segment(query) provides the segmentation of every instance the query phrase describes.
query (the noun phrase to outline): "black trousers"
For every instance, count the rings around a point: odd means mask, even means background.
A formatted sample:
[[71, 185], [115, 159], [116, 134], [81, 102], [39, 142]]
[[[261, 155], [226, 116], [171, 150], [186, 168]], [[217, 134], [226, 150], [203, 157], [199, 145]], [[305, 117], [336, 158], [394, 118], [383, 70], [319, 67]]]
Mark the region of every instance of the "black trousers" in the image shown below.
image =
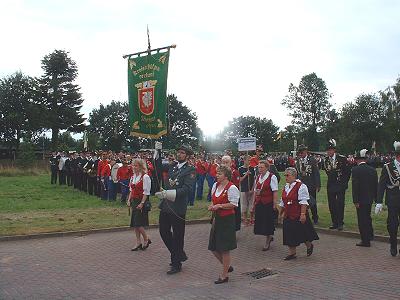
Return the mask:
[[90, 176], [88, 176], [87, 181], [87, 190], [89, 194], [89, 195], [93, 195], [95, 192], [96, 186], [97, 180], [96, 182], [96, 177]]
[[400, 214], [400, 206], [388, 206], [387, 227], [388, 232], [390, 237], [390, 241], [391, 245], [397, 245], [397, 236], [399, 224]]
[[87, 192], [88, 188], [88, 177], [87, 173], [82, 172], [84, 173], [82, 173], [81, 186], [81, 190], [85, 192]]
[[[314, 222], [318, 222], [318, 214], [317, 209], [317, 205], [315, 202], [315, 205], [310, 205], [310, 210], [312, 214], [312, 218]], [[309, 192], [310, 196], [314, 197], [315, 201], [317, 199], [316, 196], [316, 190], [309, 190]]]
[[68, 171], [67, 169], [66, 174], [66, 178], [67, 184], [68, 186], [72, 186], [73, 182], [72, 172], [70, 170]]
[[182, 220], [172, 213], [168, 213], [161, 211], [159, 217], [159, 230], [161, 238], [171, 254], [171, 261], [172, 265], [176, 267], [180, 267], [182, 258], [185, 257], [184, 249], [185, 220], [184, 222], [185, 215], [181, 216]]
[[373, 236], [373, 231], [371, 214], [371, 210], [372, 204], [360, 204], [359, 208], [357, 208], [357, 212], [358, 226], [361, 238], [361, 242], [368, 243], [372, 240]]
[[344, 213], [345, 201], [345, 190], [338, 191], [332, 192], [334, 191], [327, 190], [329, 209], [331, 216], [332, 224], [335, 226], [343, 226]]
[[61, 185], [65, 185], [66, 183], [66, 171], [64, 170], [59, 170], [59, 184]]
[[94, 190], [96, 197], [97, 195], [100, 199], [101, 195], [102, 184], [99, 178], [98, 177], [94, 178], [96, 179], [95, 186], [95, 192]]
[[57, 169], [53, 169], [52, 167], [51, 172], [51, 184], [55, 184], [57, 183], [57, 179], [58, 171]]
[[74, 188], [79, 189], [81, 184], [81, 177], [79, 172], [77, 170], [74, 175]]

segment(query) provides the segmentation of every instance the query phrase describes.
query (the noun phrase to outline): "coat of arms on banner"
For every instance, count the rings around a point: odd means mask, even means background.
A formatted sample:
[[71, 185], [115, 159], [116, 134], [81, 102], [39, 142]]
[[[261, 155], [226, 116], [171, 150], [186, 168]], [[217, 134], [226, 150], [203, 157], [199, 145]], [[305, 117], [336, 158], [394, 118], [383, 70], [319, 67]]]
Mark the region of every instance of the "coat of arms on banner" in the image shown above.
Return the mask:
[[149, 80], [151, 81], [147, 81], [137, 84], [136, 86], [138, 89], [138, 100], [139, 108], [142, 113], [146, 115], [151, 115], [154, 111], [154, 101], [155, 97], [154, 96], [156, 80]]

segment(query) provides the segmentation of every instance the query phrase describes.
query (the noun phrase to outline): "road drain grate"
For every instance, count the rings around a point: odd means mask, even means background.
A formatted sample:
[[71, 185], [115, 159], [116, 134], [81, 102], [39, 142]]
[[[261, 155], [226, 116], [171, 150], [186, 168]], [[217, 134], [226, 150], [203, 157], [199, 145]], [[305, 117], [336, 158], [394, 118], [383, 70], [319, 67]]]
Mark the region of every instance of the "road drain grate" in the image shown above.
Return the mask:
[[250, 276], [255, 279], [259, 279], [273, 275], [277, 274], [278, 273], [270, 269], [263, 268], [263, 269], [256, 271], [244, 273], [246, 275]]

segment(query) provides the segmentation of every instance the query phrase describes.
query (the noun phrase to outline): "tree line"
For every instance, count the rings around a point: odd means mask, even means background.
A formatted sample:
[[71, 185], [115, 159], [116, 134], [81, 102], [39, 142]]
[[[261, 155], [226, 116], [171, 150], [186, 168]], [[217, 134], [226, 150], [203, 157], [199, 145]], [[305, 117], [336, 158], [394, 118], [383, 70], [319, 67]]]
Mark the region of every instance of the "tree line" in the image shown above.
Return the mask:
[[[280, 104], [287, 109], [292, 122], [282, 130], [270, 119], [253, 116], [242, 116], [233, 118], [221, 132], [212, 140], [205, 140], [198, 124], [196, 113], [186, 106], [173, 94], [167, 95], [169, 128], [168, 134], [160, 138], [164, 149], [170, 149], [183, 142], [190, 144], [195, 148], [210, 150], [236, 149], [238, 137], [256, 137], [259, 143], [264, 146], [265, 151], [293, 151], [293, 140], [306, 144], [314, 151], [324, 150], [325, 142], [332, 137], [337, 140], [339, 149], [344, 153], [352, 153], [355, 149], [376, 147], [379, 152], [390, 151], [393, 140], [400, 140], [400, 78], [386, 89], [372, 94], [361, 93], [354, 100], [346, 102], [341, 108], [335, 109], [330, 101], [332, 96], [327, 87], [325, 81], [314, 73], [303, 76], [297, 85], [290, 83], [287, 94]], [[37, 78], [18, 72], [0, 79], [0, 136], [3, 146], [18, 150], [21, 141], [34, 144], [38, 148], [57, 150], [83, 150], [83, 139], [75, 140], [70, 133], [86, 133], [89, 150], [99, 149], [122, 150], [136, 151], [141, 148], [153, 148], [152, 140], [129, 136], [128, 102], [112, 100], [108, 105], [101, 104], [90, 112], [87, 121], [81, 112], [83, 101], [79, 86], [76, 82], [79, 67], [66, 50], [55, 50], [41, 59], [42, 75]], [[51, 140], [42, 134], [51, 130]]]

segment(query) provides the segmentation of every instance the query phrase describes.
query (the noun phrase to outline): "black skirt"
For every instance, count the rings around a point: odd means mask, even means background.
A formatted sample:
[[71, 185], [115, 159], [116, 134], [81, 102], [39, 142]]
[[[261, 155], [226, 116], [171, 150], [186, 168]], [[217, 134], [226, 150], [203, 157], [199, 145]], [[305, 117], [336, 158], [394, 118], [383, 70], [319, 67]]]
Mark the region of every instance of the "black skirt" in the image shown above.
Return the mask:
[[212, 251], [223, 252], [235, 249], [237, 248], [236, 238], [235, 223], [235, 216], [234, 214], [227, 216], [221, 217], [216, 213], [210, 232], [208, 250]]
[[136, 207], [140, 204], [141, 200], [140, 199], [136, 200], [135, 199], [131, 201], [131, 206], [132, 210], [131, 217], [130, 227], [145, 227], [149, 225], [148, 212], [143, 212], [143, 210], [136, 209]]
[[303, 224], [298, 220], [285, 219], [283, 222], [283, 244], [292, 247], [296, 247], [303, 243], [307, 242], [311, 242], [315, 240], [320, 240], [316, 232], [310, 219], [308, 213], [306, 216], [306, 222]]
[[238, 206], [234, 208], [235, 212], [235, 230], [238, 231], [241, 229], [241, 207], [240, 200], [239, 198]]
[[254, 234], [257, 235], [265, 235], [263, 236], [273, 235], [275, 230], [275, 219], [276, 213], [273, 209], [273, 203], [266, 204], [258, 203], [255, 207], [255, 213]]

